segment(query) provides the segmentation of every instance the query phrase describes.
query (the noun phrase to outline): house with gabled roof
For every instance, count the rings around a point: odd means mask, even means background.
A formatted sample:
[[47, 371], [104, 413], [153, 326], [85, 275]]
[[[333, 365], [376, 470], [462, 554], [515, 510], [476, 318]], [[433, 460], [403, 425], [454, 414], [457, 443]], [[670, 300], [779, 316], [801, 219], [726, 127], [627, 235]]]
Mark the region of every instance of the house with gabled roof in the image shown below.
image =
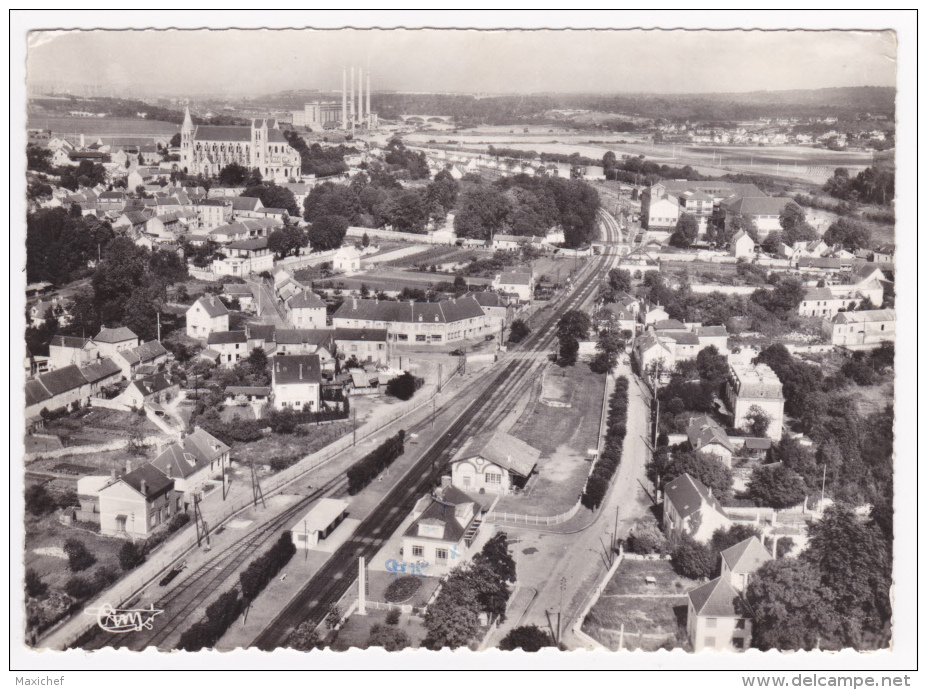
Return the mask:
[[207, 338], [211, 332], [229, 331], [229, 311], [221, 301], [215, 295], [206, 295], [197, 300], [186, 312], [186, 334], [190, 337], [203, 340]]
[[326, 304], [317, 294], [307, 289], [294, 295], [285, 301], [285, 307], [288, 321], [294, 328], [305, 329], [325, 328], [327, 324], [327, 313]]
[[706, 649], [717, 651], [745, 651], [750, 645], [752, 626], [752, 611], [740, 592], [724, 577], [719, 577], [688, 592], [687, 623], [687, 633], [694, 652], [699, 652]]
[[756, 244], [748, 233], [742, 230], [738, 230], [731, 239], [730, 244], [730, 249], [731, 255], [737, 258], [750, 258], [754, 256]]
[[218, 364], [227, 368], [233, 367], [238, 363], [247, 358], [250, 354], [248, 347], [248, 338], [245, 330], [225, 331], [213, 332], [208, 335], [206, 344], [207, 348], [219, 353]]
[[495, 290], [501, 293], [516, 296], [520, 302], [530, 302], [534, 294], [534, 274], [530, 271], [513, 271], [500, 273], [493, 281], [492, 285]]
[[707, 543], [717, 529], [726, 529], [731, 525], [731, 521], [716, 498], [712, 495], [712, 491], [701, 482], [687, 473], [685, 473], [664, 485], [663, 518], [664, 533], [669, 541], [675, 541], [685, 534], [702, 543]]
[[525, 485], [540, 459], [540, 451], [523, 441], [499, 430], [472, 437], [455, 455], [451, 461], [451, 484], [464, 491], [483, 491], [496, 494], [508, 494]]
[[121, 327], [113, 328], [101, 327], [100, 333], [93, 337], [93, 341], [100, 356], [105, 357], [115, 358], [118, 353], [136, 348], [139, 344], [139, 337], [127, 327]]
[[55, 335], [49, 343], [49, 355], [48, 366], [49, 370], [58, 369], [72, 364], [82, 366], [98, 359], [98, 350], [92, 339], [72, 336]]
[[369, 362], [384, 366], [389, 363], [390, 352], [388, 334], [387, 329], [335, 328], [334, 333], [335, 347], [341, 358], [350, 359], [353, 355], [360, 363]]
[[718, 422], [707, 415], [701, 415], [692, 418], [687, 427], [686, 432], [690, 445], [697, 455], [701, 457], [714, 457], [720, 460], [726, 467], [731, 468], [734, 451], [734, 447], [727, 434]]
[[160, 470], [150, 463], [146, 463], [131, 471], [99, 490], [100, 527], [102, 535], [122, 537], [132, 540], [146, 539], [160, 526], [169, 522], [172, 516], [182, 511], [182, 500], [174, 491], [174, 480], [169, 478]]
[[123, 376], [127, 379], [131, 379], [136, 376], [138, 371], [144, 367], [151, 367], [156, 369], [167, 362], [169, 357], [169, 352], [159, 341], [154, 340], [139, 345], [131, 350], [124, 350], [117, 353], [113, 358], [114, 362], [120, 367]]
[[413, 523], [403, 532], [401, 559], [418, 567], [421, 574], [429, 576], [439, 576], [447, 574], [453, 567], [464, 562], [482, 524], [483, 506], [461, 490], [453, 486], [445, 486], [419, 499], [412, 511]]
[[895, 309], [880, 309], [837, 313], [831, 318], [824, 321], [824, 331], [833, 345], [853, 349], [867, 349], [876, 347], [882, 343], [895, 341], [896, 313]]
[[322, 372], [320, 357], [316, 353], [306, 355], [275, 355], [271, 360], [273, 403], [274, 409], [290, 409], [299, 412], [315, 412], [320, 409]]
[[752, 536], [721, 552], [721, 577], [726, 578], [738, 592], [745, 593], [751, 576], [764, 564], [774, 558], [771, 554], [756, 536]]
[[163, 373], [157, 373], [152, 375], [136, 379], [130, 383], [126, 389], [115, 400], [119, 403], [135, 409], [140, 409], [146, 404], [152, 403], [159, 404], [166, 402], [177, 394], [179, 390], [179, 385], [173, 382]]
[[186, 436], [180, 441], [171, 444], [150, 463], [174, 481], [174, 490], [183, 494], [184, 502], [188, 505], [192, 504], [194, 494], [201, 491], [206, 481], [217, 476], [221, 482], [222, 470], [228, 465], [230, 448], [212, 435], [197, 426], [192, 433]]
[[239, 305], [243, 311], [253, 311], [254, 307], [254, 295], [250, 285], [243, 283], [237, 283], [235, 284], [224, 284], [220, 294], [227, 299], [234, 299], [238, 300]]
[[80, 367], [81, 373], [87, 381], [90, 388], [89, 392], [91, 396], [98, 396], [103, 388], [110, 386], [120, 381], [123, 377], [123, 373], [118, 364], [110, 358], [103, 358]]

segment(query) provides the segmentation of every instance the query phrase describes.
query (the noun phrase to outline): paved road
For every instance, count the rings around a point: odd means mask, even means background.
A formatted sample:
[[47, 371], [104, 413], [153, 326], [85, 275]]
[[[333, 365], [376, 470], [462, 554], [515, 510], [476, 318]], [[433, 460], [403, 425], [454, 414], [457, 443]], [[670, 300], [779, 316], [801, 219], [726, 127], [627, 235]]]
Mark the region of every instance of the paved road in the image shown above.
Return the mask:
[[278, 328], [287, 328], [288, 325], [280, 308], [272, 289], [261, 280], [247, 279], [246, 280], [256, 294], [258, 303], [257, 311], [265, 323], [274, 325]]
[[624, 445], [623, 458], [610, 492], [592, 523], [574, 533], [558, 533], [538, 531], [527, 528], [499, 528], [521, 541], [514, 547], [520, 586], [538, 589], [538, 594], [519, 621], [509, 620], [493, 637], [493, 642], [498, 642], [512, 626], [534, 624], [549, 630], [556, 627], [556, 615], [562, 604], [564, 613], [561, 625], [564, 632], [563, 641], [570, 648], [581, 648], [585, 645], [568, 631], [581, 612], [587, 598], [607, 569], [605, 554], [615, 530], [617, 513], [618, 537], [624, 538], [635, 521], [646, 513], [651, 503], [642, 485], [646, 486], [645, 466], [650, 454], [645, 439], [648, 433], [649, 409], [649, 394], [626, 365], [620, 365], [615, 374], [628, 376], [630, 383], [629, 393], [628, 430]]

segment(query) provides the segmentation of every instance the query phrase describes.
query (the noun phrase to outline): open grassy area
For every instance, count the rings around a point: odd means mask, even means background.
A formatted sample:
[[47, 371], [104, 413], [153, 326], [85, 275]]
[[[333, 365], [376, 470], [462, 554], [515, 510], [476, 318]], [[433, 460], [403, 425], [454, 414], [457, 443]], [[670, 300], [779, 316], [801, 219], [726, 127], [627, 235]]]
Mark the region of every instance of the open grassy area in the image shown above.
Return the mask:
[[252, 461], [257, 465], [267, 465], [276, 458], [285, 457], [294, 457], [301, 458], [315, 452], [351, 431], [351, 422], [337, 422], [328, 424], [305, 426], [305, 433], [283, 434], [272, 434], [254, 442], [235, 444], [231, 452], [232, 458], [242, 463], [248, 463]]
[[[371, 628], [376, 624], [385, 625], [387, 610], [368, 610], [367, 616], [352, 615], [338, 632], [330, 646], [333, 651], [346, 651], [355, 647], [366, 650]], [[397, 626], [409, 637], [412, 648], [419, 648], [427, 633], [421, 618], [403, 613]]]
[[[699, 583], [674, 574], [669, 560], [632, 560], [624, 559], [584, 622], [582, 630], [615, 651], [621, 645], [626, 649], [656, 650], [668, 643], [674, 646], [687, 647], [685, 628], [687, 601], [685, 594]], [[657, 580], [653, 585], [646, 582], [648, 576]], [[624, 626], [624, 640], [620, 640], [622, 625]]]
[[531, 401], [509, 432], [540, 450], [542, 455], [537, 468], [537, 474], [530, 479], [524, 491], [515, 495], [503, 497], [498, 504], [498, 509], [517, 513], [554, 515], [568, 510], [577, 500], [590, 469], [587, 450], [597, 446], [602, 403], [605, 390], [605, 377], [592, 372], [587, 364], [579, 363], [574, 366], [555, 370], [560, 382], [572, 400], [572, 408], [550, 407], [539, 402], [540, 379], [532, 393]]
[[57, 436], [67, 446], [91, 445], [110, 442], [119, 439], [124, 439], [134, 434], [145, 436], [159, 433], [159, 429], [145, 417], [136, 414], [103, 408], [84, 408], [74, 413], [45, 423], [45, 433]]

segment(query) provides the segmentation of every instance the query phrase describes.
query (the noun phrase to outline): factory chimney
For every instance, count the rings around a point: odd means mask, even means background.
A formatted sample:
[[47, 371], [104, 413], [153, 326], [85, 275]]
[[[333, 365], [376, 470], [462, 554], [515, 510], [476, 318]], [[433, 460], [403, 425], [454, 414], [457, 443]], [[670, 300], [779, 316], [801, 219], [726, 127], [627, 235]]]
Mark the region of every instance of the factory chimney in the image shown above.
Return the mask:
[[367, 77], [366, 100], [366, 125], [368, 129], [372, 126], [371, 108], [370, 101], [370, 74], [368, 68]]
[[358, 125], [362, 125], [363, 121], [363, 68], [358, 67], [358, 71], [357, 114], [357, 119]]
[[351, 69], [350, 90], [350, 111], [349, 115], [351, 129], [353, 132], [355, 119], [355, 69], [352, 65]]
[[347, 72], [346, 67], [343, 67], [342, 92], [342, 129], [347, 130]]

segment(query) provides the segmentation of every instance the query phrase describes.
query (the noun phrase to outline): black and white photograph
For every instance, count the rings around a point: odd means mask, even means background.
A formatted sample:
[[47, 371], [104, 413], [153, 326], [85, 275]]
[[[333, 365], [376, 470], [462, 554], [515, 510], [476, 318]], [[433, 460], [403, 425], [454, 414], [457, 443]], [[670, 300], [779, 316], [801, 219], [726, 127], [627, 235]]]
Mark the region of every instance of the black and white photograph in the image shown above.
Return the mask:
[[[11, 387], [11, 642], [23, 669], [86, 668], [250, 668], [281, 661], [281, 669], [436, 668], [434, 657], [477, 669], [583, 667], [583, 650], [592, 668], [737, 668], [731, 686], [776, 684], [748, 669], [809, 672], [827, 667], [901, 668], [899, 649], [913, 650], [916, 601], [916, 293], [915, 104], [910, 51], [900, 58], [898, 26], [917, 14], [851, 16], [774, 12], [763, 26], [733, 14], [721, 28], [656, 12], [649, 22], [608, 12], [588, 29], [582, 11], [536, 27], [519, 11], [477, 28], [463, 11], [458, 27], [351, 15], [260, 18], [137, 12], [92, 19], [75, 10], [65, 23], [52, 12], [33, 12], [20, 30], [23, 64], [11, 63]], [[873, 685], [911, 686], [912, 675], [872, 673]], [[896, 149], [909, 157], [896, 182]]]

